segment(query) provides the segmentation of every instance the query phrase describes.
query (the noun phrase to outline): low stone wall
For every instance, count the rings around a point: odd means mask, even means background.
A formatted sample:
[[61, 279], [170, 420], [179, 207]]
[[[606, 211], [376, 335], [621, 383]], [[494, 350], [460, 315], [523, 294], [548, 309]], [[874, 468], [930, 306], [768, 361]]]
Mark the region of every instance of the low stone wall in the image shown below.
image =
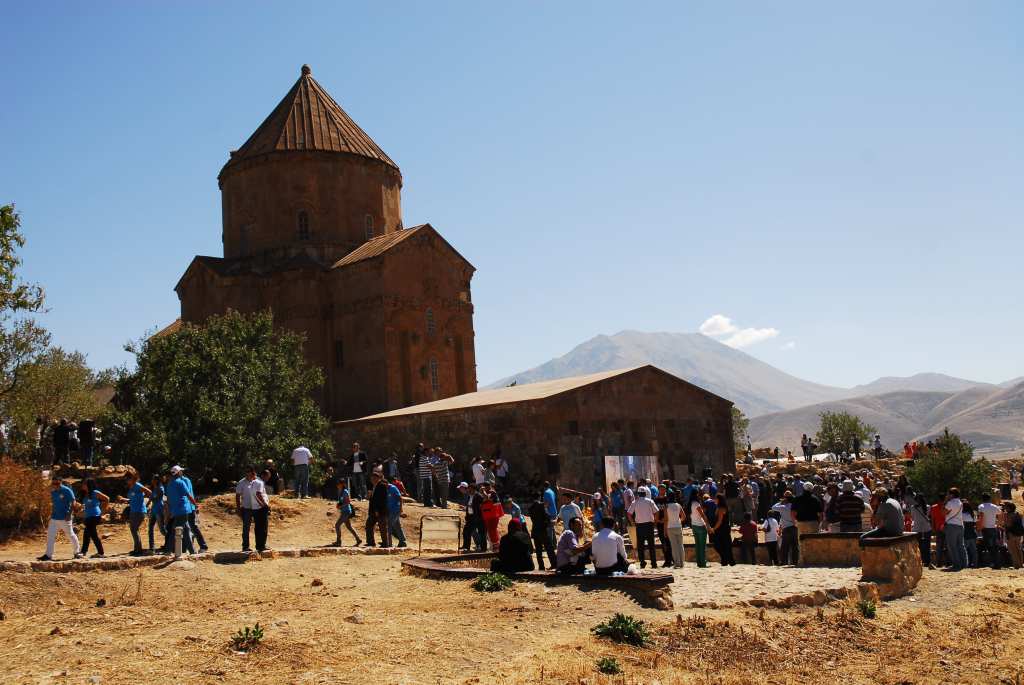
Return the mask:
[[[191, 561], [211, 560], [215, 563], [236, 564], [286, 558], [337, 556], [355, 556], [400, 555], [414, 553], [410, 548], [328, 547], [277, 549], [263, 552], [226, 551], [183, 556], [182, 558]], [[147, 567], [154, 567], [169, 563], [174, 559], [172, 555], [157, 555], [137, 557], [127, 556], [110, 557], [99, 559], [83, 559], [59, 561], [8, 561], [0, 562], [0, 572], [54, 572], [59, 573], [78, 572], [113, 571]]]
[[[672, 573], [645, 574], [614, 576], [580, 575], [561, 576], [549, 570], [518, 573], [511, 577], [517, 580], [576, 586], [590, 588], [597, 587], [622, 591], [632, 597], [640, 604], [663, 610], [669, 610], [674, 608], [670, 585], [674, 579]], [[491, 553], [473, 553], [430, 558], [418, 557], [403, 561], [403, 571], [418, 576], [437, 579], [472, 579], [489, 572], [490, 561], [498, 555]]]
[[861, 565], [861, 552], [859, 544], [860, 533], [808, 533], [800, 536], [800, 557], [801, 565], [806, 566], [854, 567]]
[[862, 580], [876, 584], [881, 598], [886, 600], [901, 597], [911, 592], [923, 575], [923, 569], [920, 553], [918, 534], [912, 533], [905, 533], [897, 537], [860, 539], [859, 543], [861, 550]]

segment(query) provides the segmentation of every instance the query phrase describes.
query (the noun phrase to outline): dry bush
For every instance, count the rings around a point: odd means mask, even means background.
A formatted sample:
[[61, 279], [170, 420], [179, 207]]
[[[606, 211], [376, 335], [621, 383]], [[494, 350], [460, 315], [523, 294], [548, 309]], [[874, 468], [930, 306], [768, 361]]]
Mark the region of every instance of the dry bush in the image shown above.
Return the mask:
[[39, 471], [8, 457], [2, 457], [0, 461], [0, 538], [8, 536], [14, 533], [27, 532], [40, 528], [44, 525], [50, 512], [50, 500], [48, 484], [42, 477]]

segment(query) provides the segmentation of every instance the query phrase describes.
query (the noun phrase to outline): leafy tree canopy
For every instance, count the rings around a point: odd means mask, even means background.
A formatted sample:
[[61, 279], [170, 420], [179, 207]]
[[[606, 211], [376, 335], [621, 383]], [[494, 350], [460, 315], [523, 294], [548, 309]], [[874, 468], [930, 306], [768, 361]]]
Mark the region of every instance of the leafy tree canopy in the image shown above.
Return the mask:
[[44, 307], [44, 292], [40, 286], [21, 282], [16, 273], [22, 262], [17, 251], [24, 246], [25, 240], [20, 229], [20, 217], [12, 204], [0, 206], [0, 398], [16, 388], [21, 380], [23, 367], [35, 359], [49, 344], [50, 335], [29, 316]]
[[68, 352], [58, 347], [48, 349], [33, 361], [24, 365], [19, 373], [20, 380], [16, 387], [3, 398], [4, 410], [12, 419], [21, 432], [29, 432], [37, 417], [42, 417], [49, 423], [63, 417], [70, 419], [95, 418], [103, 409], [101, 400], [95, 391], [102, 380], [88, 368], [84, 354], [77, 352]]
[[862, 421], [859, 417], [852, 415], [847, 412], [839, 412], [823, 411], [820, 415], [820, 427], [814, 439], [819, 448], [834, 454], [851, 451], [854, 438], [859, 438], [861, 443], [865, 448], [869, 445], [876, 431], [875, 427]]
[[238, 478], [246, 465], [269, 458], [290, 468], [286, 458], [294, 447], [303, 444], [316, 453], [329, 452], [328, 425], [311, 396], [323, 383], [321, 371], [308, 365], [303, 354], [303, 337], [289, 331], [275, 330], [270, 311], [247, 315], [232, 312], [210, 318], [202, 325], [185, 325], [176, 332], [140, 342], [127, 348], [136, 355], [136, 371], [118, 379], [116, 404], [121, 408], [114, 419], [121, 437], [116, 446], [122, 459], [147, 472], [180, 462], [195, 473], [229, 481]]
[[957, 487], [963, 496], [975, 503], [981, 502], [981, 495], [992, 492], [992, 467], [985, 459], [973, 460], [973, 447], [947, 429], [940, 437], [934, 441], [933, 446], [908, 469], [906, 474], [909, 482], [916, 492], [924, 495], [929, 502], [933, 502], [943, 497], [950, 487]]
[[750, 421], [739, 408], [732, 406], [732, 421], [734, 445], [736, 453], [745, 452], [747, 443], [747, 437]]

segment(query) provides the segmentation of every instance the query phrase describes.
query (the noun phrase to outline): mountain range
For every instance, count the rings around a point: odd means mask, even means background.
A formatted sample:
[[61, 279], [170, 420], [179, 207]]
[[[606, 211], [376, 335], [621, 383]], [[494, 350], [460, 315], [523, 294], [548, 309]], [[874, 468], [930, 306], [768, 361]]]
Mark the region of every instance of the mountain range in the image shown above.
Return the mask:
[[1024, 376], [998, 385], [978, 382], [937, 373], [923, 373], [906, 377], [885, 377], [850, 388], [823, 385], [792, 376], [748, 354], [699, 333], [680, 333], [625, 331], [612, 335], [599, 335], [575, 347], [562, 356], [491, 384], [490, 388], [593, 373], [650, 363], [734, 402], [751, 419], [750, 434], [755, 445], [780, 447], [784, 450], [798, 446], [801, 433], [815, 431], [821, 410], [847, 410], [878, 428], [887, 446], [899, 448], [904, 442], [940, 432], [946, 425], [983, 449], [1013, 449], [1024, 445]]

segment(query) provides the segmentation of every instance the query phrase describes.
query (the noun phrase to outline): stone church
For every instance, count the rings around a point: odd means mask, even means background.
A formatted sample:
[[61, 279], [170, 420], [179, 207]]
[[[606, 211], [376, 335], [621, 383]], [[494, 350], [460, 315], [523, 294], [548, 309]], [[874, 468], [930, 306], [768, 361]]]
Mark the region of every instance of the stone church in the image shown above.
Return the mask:
[[181, 321], [196, 322], [228, 310], [251, 312], [270, 308], [278, 326], [305, 334], [307, 359], [323, 369], [326, 381], [319, 398], [324, 413], [335, 420], [359, 417], [477, 391], [471, 283], [474, 267], [429, 224], [404, 227], [401, 212], [402, 175], [396, 163], [358, 126], [303, 65], [299, 79], [258, 128], [229, 158], [217, 177], [222, 197], [222, 257], [195, 256], [175, 288], [181, 304]]

